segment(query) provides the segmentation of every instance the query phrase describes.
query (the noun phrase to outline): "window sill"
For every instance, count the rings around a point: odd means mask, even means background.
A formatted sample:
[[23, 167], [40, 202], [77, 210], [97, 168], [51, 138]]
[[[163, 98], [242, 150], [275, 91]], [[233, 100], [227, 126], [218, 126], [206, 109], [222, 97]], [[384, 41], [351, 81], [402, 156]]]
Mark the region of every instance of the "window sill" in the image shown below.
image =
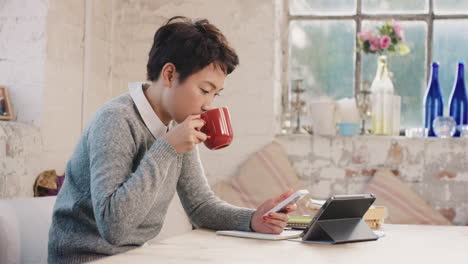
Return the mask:
[[320, 139], [318, 138], [334, 140], [336, 139], [347, 140], [363, 140], [367, 139], [374, 140], [383, 140], [381, 141], [390, 140], [395, 140], [404, 141], [408, 140], [421, 141], [461, 141], [465, 142], [468, 138], [454, 137], [450, 138], [426, 137], [418, 138], [420, 137], [393, 136], [366, 135], [346, 136], [337, 135], [333, 136], [311, 135], [308, 134], [276, 134], [275, 137], [278, 138], [288, 138], [295, 139], [293, 138], [302, 139], [308, 138], [313, 139]]

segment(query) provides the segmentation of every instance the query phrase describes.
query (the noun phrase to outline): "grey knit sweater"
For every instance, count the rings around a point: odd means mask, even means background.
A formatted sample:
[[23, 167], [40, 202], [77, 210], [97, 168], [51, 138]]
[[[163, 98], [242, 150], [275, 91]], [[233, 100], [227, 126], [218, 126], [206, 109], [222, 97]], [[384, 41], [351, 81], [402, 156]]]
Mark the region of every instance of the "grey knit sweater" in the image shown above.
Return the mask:
[[66, 178], [55, 204], [51, 228], [49, 232], [48, 259], [49, 263], [80, 263], [123, 252], [136, 248], [158, 235], [162, 227], [168, 206], [176, 191], [189, 218], [195, 225], [212, 229], [250, 230], [250, 222], [253, 210], [233, 206], [217, 198], [209, 188], [200, 160], [197, 148], [187, 154], [179, 155], [169, 143], [161, 138], [155, 139], [144, 123], [131, 97], [125, 94], [104, 105], [97, 113], [83, 134], [66, 168]]

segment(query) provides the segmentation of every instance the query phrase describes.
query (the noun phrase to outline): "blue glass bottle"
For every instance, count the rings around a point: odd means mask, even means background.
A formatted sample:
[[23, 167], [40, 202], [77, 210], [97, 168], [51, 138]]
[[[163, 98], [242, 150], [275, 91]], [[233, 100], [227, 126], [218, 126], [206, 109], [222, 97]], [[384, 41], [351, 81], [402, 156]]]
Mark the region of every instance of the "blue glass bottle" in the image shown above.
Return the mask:
[[443, 116], [443, 102], [442, 95], [440, 89], [438, 76], [439, 64], [433, 61], [432, 65], [432, 69], [428, 86], [425, 97], [424, 104], [424, 125], [428, 132], [427, 136], [432, 137], [436, 136], [433, 129], [432, 125], [435, 118], [439, 116]]
[[468, 101], [466, 93], [464, 77], [464, 66], [463, 62], [459, 62], [458, 66], [458, 70], [451, 95], [449, 101], [449, 106], [450, 116], [456, 121], [457, 129], [453, 137], [460, 137], [460, 130], [458, 129], [460, 125], [464, 125], [468, 124]]

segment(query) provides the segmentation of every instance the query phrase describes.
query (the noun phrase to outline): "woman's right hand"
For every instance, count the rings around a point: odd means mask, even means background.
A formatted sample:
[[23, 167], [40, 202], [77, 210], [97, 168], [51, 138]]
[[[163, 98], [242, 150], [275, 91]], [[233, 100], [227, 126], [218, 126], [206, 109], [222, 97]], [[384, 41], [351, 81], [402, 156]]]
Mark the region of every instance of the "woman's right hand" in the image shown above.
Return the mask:
[[205, 141], [207, 139], [207, 135], [199, 131], [205, 124], [204, 120], [200, 119], [200, 115], [190, 115], [181, 123], [172, 128], [169, 132], [165, 134], [163, 138], [171, 144], [178, 154], [183, 154], [192, 150], [195, 146], [195, 145]]

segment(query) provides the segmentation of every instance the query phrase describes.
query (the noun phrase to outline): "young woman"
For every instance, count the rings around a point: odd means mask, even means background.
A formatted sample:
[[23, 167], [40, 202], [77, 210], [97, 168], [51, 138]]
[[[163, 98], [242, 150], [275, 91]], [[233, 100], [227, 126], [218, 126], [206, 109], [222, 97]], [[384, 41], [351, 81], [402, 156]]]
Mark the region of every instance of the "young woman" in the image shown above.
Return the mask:
[[[189, 218], [197, 226], [213, 229], [248, 230], [266, 233], [280, 233], [285, 226], [288, 218], [286, 213], [274, 213], [262, 218], [264, 213], [291, 194], [291, 191], [265, 202], [256, 210], [236, 207], [217, 198], [210, 189], [203, 170], [196, 145], [206, 140], [206, 135], [198, 131], [204, 124], [199, 115], [210, 108], [215, 98], [223, 90], [225, 78], [238, 66], [238, 57], [221, 32], [206, 20], [192, 21], [183, 17], [174, 17], [156, 31], [147, 66], [148, 85], [137, 88], [112, 100], [97, 111], [94, 118], [84, 132], [66, 168], [66, 179], [55, 204], [52, 224], [49, 234], [49, 263], [79, 263], [123, 252], [140, 246], [157, 236], [162, 226], [168, 206], [176, 191]], [[173, 120], [178, 124], [169, 130], [167, 125]], [[290, 205], [288, 211], [296, 210], [296, 205]]]

